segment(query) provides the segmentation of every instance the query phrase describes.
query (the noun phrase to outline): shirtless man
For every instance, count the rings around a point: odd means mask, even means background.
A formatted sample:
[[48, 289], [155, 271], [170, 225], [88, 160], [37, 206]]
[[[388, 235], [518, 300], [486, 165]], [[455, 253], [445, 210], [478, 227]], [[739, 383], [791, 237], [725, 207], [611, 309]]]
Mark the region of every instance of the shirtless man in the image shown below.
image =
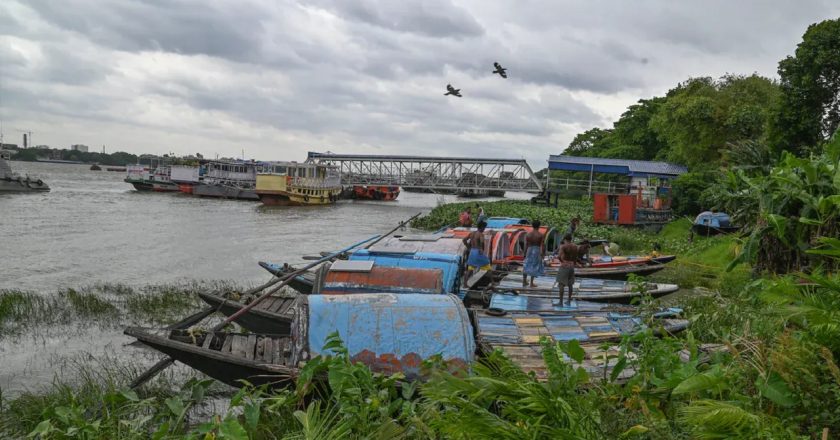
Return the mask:
[[463, 285], [466, 289], [468, 281], [474, 270], [489, 269], [491, 261], [484, 253], [484, 248], [485, 242], [484, 233], [486, 226], [486, 222], [479, 222], [476, 231], [472, 231], [468, 236], [463, 239], [463, 243], [469, 247], [469, 255], [467, 261], [467, 266], [463, 280]]
[[543, 262], [544, 254], [544, 236], [539, 230], [541, 223], [537, 220], [532, 221], [532, 230], [525, 235], [525, 256], [523, 268], [523, 288], [528, 285], [527, 280], [530, 275], [531, 279], [530, 288], [538, 287], [535, 283], [535, 277], [544, 275], [544, 266]]
[[564, 286], [568, 286], [568, 301], [570, 306], [573, 294], [573, 285], [575, 280], [574, 273], [575, 267], [579, 260], [578, 251], [578, 247], [572, 241], [572, 235], [566, 234], [563, 239], [562, 244], [559, 250], [558, 255], [560, 266], [557, 273], [556, 282], [559, 286], [560, 304], [563, 305], [563, 294]]

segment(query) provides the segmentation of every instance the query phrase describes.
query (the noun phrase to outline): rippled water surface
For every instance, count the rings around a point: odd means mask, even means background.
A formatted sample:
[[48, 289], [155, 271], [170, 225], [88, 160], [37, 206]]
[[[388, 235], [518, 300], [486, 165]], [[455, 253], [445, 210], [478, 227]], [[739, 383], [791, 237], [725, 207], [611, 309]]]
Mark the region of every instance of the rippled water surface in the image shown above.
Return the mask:
[[[125, 173], [89, 170], [87, 165], [11, 162], [14, 171], [37, 175], [53, 188], [49, 193], [17, 194], [0, 194], [0, 289], [20, 289], [51, 295], [60, 289], [102, 283], [122, 283], [135, 286], [194, 280], [229, 280], [243, 285], [262, 283], [271, 277], [256, 264], [261, 260], [299, 263], [303, 255], [338, 249], [390, 229], [399, 222], [419, 212], [427, 212], [438, 203], [457, 200], [452, 196], [403, 192], [396, 202], [344, 201], [328, 207], [288, 207], [266, 208], [255, 202], [195, 198], [181, 194], [141, 193], [122, 181]], [[34, 381], [48, 379], [52, 375], [55, 356], [75, 355], [82, 351], [94, 354], [122, 351], [126, 338], [116, 329], [104, 331], [82, 328], [71, 332], [53, 331], [12, 341], [0, 339], [0, 389], [22, 389]]]

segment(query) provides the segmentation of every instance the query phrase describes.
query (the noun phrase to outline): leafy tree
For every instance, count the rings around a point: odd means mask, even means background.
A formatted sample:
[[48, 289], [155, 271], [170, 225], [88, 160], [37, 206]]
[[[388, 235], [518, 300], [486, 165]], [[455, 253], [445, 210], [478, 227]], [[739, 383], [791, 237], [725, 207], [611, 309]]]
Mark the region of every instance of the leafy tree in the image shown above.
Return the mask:
[[667, 150], [667, 145], [650, 126], [650, 122], [661, 106], [667, 100], [663, 97], [655, 97], [651, 99], [642, 99], [628, 108], [614, 125], [611, 137], [612, 144], [616, 146], [605, 151], [602, 157], [609, 157], [645, 160], [652, 160], [661, 152]]
[[840, 127], [840, 18], [811, 25], [803, 36], [802, 42], [798, 45], [794, 56], [790, 56], [779, 62], [778, 72], [781, 78], [782, 95], [772, 125], [772, 145], [778, 151], [785, 150], [800, 153], [821, 143]]
[[571, 142], [564, 152], [564, 154], [575, 156], [591, 156], [597, 151], [603, 149], [606, 144], [608, 144], [611, 131], [602, 129], [596, 127], [579, 134]]
[[730, 143], [763, 139], [769, 124], [770, 109], [779, 95], [778, 85], [770, 80], [757, 75], [745, 76], [728, 75], [718, 80], [707, 77], [690, 79], [669, 92], [667, 98], [649, 124], [670, 147], [665, 158], [695, 167], [718, 163], [721, 157], [720, 151]]

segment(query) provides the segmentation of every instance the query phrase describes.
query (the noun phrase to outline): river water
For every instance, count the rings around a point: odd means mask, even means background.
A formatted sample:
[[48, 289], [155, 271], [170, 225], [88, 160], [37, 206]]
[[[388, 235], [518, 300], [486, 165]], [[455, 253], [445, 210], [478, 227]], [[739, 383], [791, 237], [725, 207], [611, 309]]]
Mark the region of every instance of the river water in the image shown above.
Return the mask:
[[[457, 197], [403, 192], [394, 202], [344, 201], [325, 207], [266, 207], [254, 202], [195, 198], [181, 194], [144, 193], [123, 182], [124, 172], [90, 171], [88, 165], [11, 162], [12, 169], [22, 174], [38, 175], [53, 189], [48, 193], [0, 194], [0, 290], [9, 289], [27, 290], [49, 295], [62, 288], [86, 286], [97, 283], [121, 283], [134, 286], [197, 280], [226, 280], [242, 285], [256, 285], [272, 278], [257, 265], [258, 260], [299, 263], [302, 256], [341, 248], [390, 229], [418, 212], [427, 212], [439, 203], [457, 201]], [[0, 390], [13, 393], [50, 379], [55, 372], [56, 358], [88, 353], [94, 356], [124, 352], [126, 339], [119, 331], [101, 332], [81, 330], [33, 336], [37, 349], [27, 339], [11, 341], [0, 338]], [[527, 194], [510, 194], [514, 198], [525, 198]]]

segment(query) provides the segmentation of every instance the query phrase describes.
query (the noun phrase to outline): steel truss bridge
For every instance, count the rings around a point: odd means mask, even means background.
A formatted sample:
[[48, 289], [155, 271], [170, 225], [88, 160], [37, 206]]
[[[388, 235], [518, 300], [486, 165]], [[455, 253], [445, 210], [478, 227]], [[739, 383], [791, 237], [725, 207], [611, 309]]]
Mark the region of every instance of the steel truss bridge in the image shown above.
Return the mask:
[[375, 155], [355, 155], [309, 152], [307, 162], [333, 165], [339, 169], [342, 185], [396, 185], [408, 189], [456, 192], [478, 192], [511, 191], [542, 192], [543, 186], [524, 159], [508, 159]]

